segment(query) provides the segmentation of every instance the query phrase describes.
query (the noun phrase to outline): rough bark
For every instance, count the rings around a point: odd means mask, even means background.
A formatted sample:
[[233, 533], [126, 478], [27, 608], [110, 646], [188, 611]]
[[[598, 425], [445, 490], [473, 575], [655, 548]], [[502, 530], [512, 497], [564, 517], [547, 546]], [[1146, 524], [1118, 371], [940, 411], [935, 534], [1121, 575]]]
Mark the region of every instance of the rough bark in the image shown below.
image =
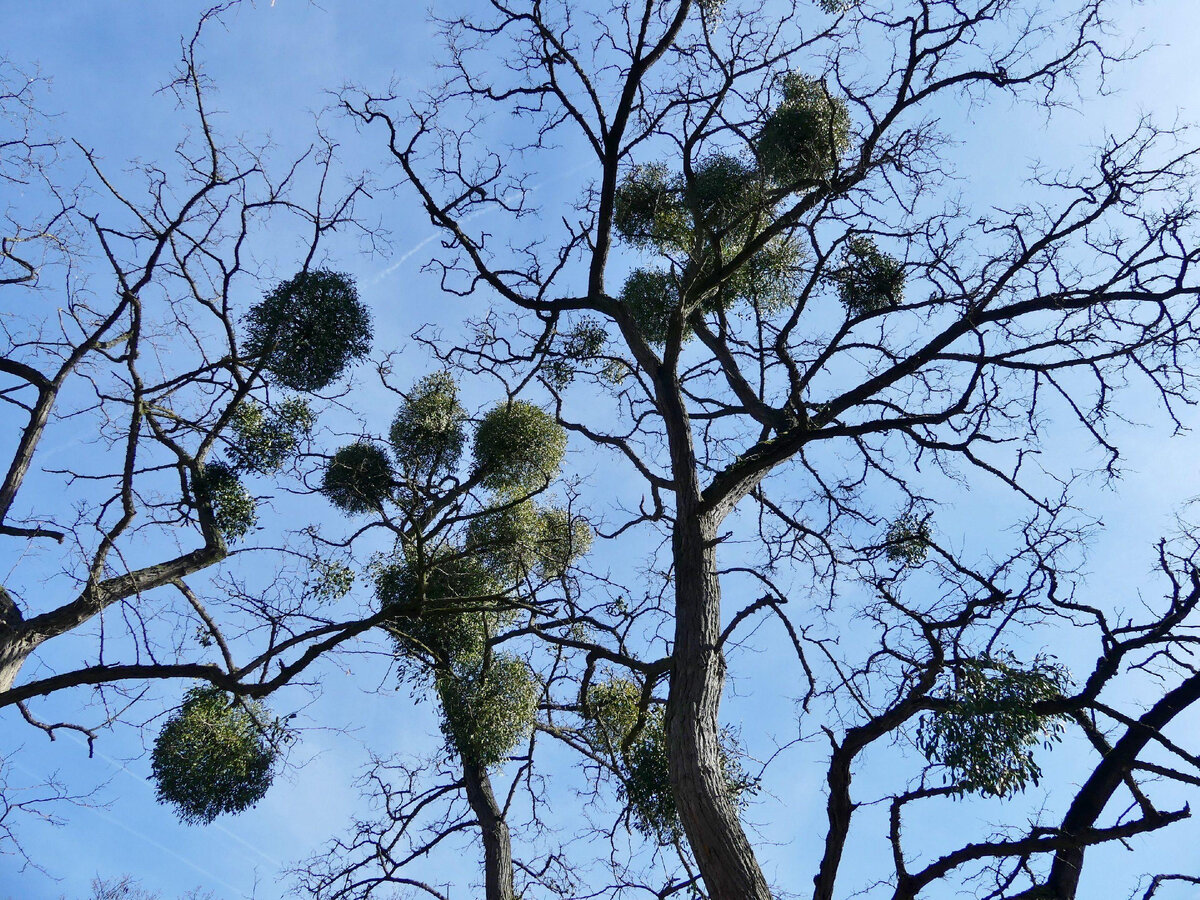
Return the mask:
[[486, 769], [463, 759], [463, 778], [468, 800], [480, 826], [485, 858], [485, 900], [514, 900], [515, 894], [510, 832], [501, 809], [496, 800]]
[[771, 900], [771, 894], [727, 789], [721, 763], [719, 709], [725, 681], [725, 662], [719, 646], [721, 626], [721, 591], [716, 564], [716, 516], [703, 510], [690, 427], [677, 382], [660, 383], [660, 398], [667, 423], [676, 488], [676, 515], [672, 545], [675, 582], [675, 643], [666, 713], [671, 781], [679, 816], [711, 900]]
[[727, 789], [720, 760], [719, 741], [719, 707], [724, 685], [725, 663], [717, 644], [720, 632], [720, 585], [717, 579], [713, 530], [682, 510], [674, 534], [674, 555], [676, 582], [676, 619], [674, 663], [667, 707], [667, 724], [670, 747], [670, 774], [680, 818], [711, 900], [770, 900], [771, 894]]
[[0, 694], [8, 691], [13, 684], [24, 662], [34, 648], [34, 644], [18, 636], [7, 634], [0, 638]]

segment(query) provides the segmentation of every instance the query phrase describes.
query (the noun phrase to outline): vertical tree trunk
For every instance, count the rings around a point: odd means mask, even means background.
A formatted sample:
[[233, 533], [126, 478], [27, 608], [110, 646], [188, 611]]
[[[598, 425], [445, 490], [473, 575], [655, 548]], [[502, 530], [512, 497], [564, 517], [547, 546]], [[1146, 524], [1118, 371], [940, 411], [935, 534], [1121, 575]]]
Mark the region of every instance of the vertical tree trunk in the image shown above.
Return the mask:
[[22, 637], [15, 635], [7, 635], [0, 633], [0, 694], [10, 690], [24, 662], [35, 647], [34, 643]]
[[673, 539], [676, 590], [676, 623], [673, 665], [667, 708], [670, 776], [681, 821], [711, 900], [770, 900], [770, 891], [739, 820], [738, 811], [728, 793], [720, 757], [719, 706], [724, 684], [725, 664], [717, 645], [720, 633], [720, 584], [716, 573], [715, 530], [692, 504], [681, 497]]
[[463, 758], [463, 776], [468, 800], [480, 826], [484, 848], [485, 864], [485, 900], [514, 900], [515, 895], [510, 832], [496, 799], [486, 769]]
[[0, 693], [7, 691], [13, 684], [25, 660], [32, 651], [35, 645], [23, 635], [24, 620], [20, 610], [6, 589], [0, 585]]

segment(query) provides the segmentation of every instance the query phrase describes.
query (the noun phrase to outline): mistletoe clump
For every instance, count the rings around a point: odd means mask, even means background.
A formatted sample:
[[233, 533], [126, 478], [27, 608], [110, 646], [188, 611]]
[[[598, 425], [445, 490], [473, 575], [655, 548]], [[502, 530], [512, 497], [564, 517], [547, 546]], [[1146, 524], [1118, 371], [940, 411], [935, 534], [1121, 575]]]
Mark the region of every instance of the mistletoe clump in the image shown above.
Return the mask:
[[403, 655], [424, 657], [443, 665], [472, 665], [482, 657], [488, 635], [494, 628], [497, 617], [496, 604], [499, 588], [496, 577], [475, 557], [446, 548], [429, 556], [422, 561], [406, 560], [376, 567], [375, 590], [382, 611], [389, 614], [386, 627], [397, 642], [397, 648]]
[[753, 221], [759, 218], [771, 205], [766, 201], [762, 179], [755, 167], [738, 157], [728, 153], [713, 153], [702, 160], [694, 167], [690, 178], [681, 179], [679, 186], [681, 201], [691, 214], [693, 233], [720, 239], [728, 235], [742, 233], [753, 229]]
[[[637, 324], [646, 341], [653, 344], [663, 344], [668, 337], [671, 319], [680, 304], [678, 288], [673, 277], [666, 271], [640, 268], [633, 271], [626, 280], [619, 298]], [[685, 335], [691, 331], [685, 326]]]
[[[664, 845], [677, 840], [683, 833], [670, 780], [668, 747], [664, 712], [661, 705], [651, 704], [642, 711], [642, 687], [626, 679], [614, 678], [591, 687], [587, 694], [585, 734], [601, 752], [613, 759], [622, 778], [621, 795], [627, 806], [634, 826], [640, 832]], [[725, 730], [719, 747], [720, 763], [727, 793], [735, 803], [742, 805], [757, 791], [757, 782], [746, 774], [737, 758], [737, 745], [732, 735]]]
[[376, 509], [393, 494], [394, 481], [391, 461], [386, 451], [370, 442], [360, 441], [338, 450], [328, 462], [322, 480], [321, 491], [335, 506], [347, 513], [360, 513]]
[[783, 100], [767, 119], [757, 138], [755, 149], [761, 169], [782, 185], [791, 188], [825, 179], [834, 169], [841, 154], [848, 148], [850, 119], [845, 102], [831, 95], [824, 81], [793, 72], [782, 77]]
[[891, 562], [913, 566], [918, 565], [926, 559], [931, 543], [931, 532], [927, 521], [912, 515], [904, 515], [890, 524], [885, 537], [886, 555]]
[[559, 472], [566, 446], [566, 432], [549, 414], [528, 401], [511, 401], [497, 407], [484, 416], [476, 430], [474, 438], [474, 458], [484, 486], [504, 496], [513, 496], [532, 493], [544, 488]]
[[339, 378], [348, 366], [368, 353], [373, 330], [367, 308], [359, 299], [354, 281], [347, 275], [326, 270], [302, 272], [278, 285], [250, 310], [247, 321], [247, 354], [261, 361], [262, 368], [284, 386], [306, 392], [323, 389]]
[[356, 576], [352, 568], [338, 561], [317, 558], [310, 561], [309, 576], [304, 583], [307, 592], [318, 604], [339, 599], [347, 595], [353, 586]]
[[586, 553], [590, 546], [593, 533], [581, 517], [573, 517], [565, 510], [557, 508], [543, 508], [529, 501], [497, 507], [474, 518], [468, 527], [466, 546], [488, 570], [507, 583], [519, 582], [536, 572], [543, 580], [561, 577], [570, 565]]
[[208, 505], [212, 512], [214, 523], [224, 539], [231, 542], [241, 540], [257, 522], [256, 504], [242, 483], [236, 471], [229, 464], [219, 461], [212, 461], [203, 466], [193, 485], [197, 498]]
[[[588, 732], [592, 740], [604, 753], [615, 761], [622, 778], [621, 793], [636, 827], [641, 833], [667, 844], [682, 833], [670, 781], [664, 717], [661, 706], [650, 706], [643, 715], [641, 709], [642, 689], [632, 681], [615, 678], [591, 687], [587, 695]], [[641, 719], [641, 728], [635, 732]]]
[[574, 379], [578, 371], [603, 353], [607, 340], [607, 334], [602, 324], [591, 318], [585, 318], [574, 326], [571, 331], [566, 334], [559, 350], [560, 356], [547, 359], [544, 372], [544, 376], [549, 383], [559, 390], [566, 388]]
[[311, 431], [314, 421], [313, 415], [306, 401], [299, 398], [290, 398], [269, 414], [259, 403], [248, 401], [238, 406], [231, 421], [233, 436], [230, 454], [238, 468], [263, 473], [270, 473], [278, 470], [295, 454], [301, 442]]
[[[615, 197], [614, 225], [623, 238], [635, 246], [657, 250], [673, 262], [671, 269], [639, 268], [629, 275], [619, 297], [650, 344], [665, 343], [673, 317], [683, 304], [686, 317], [696, 310], [706, 313], [727, 310], [740, 301], [770, 314], [794, 303], [796, 275], [801, 254], [798, 244], [782, 236], [772, 237], [732, 268], [730, 264], [742, 254], [774, 214], [778, 199], [761, 168], [729, 153], [714, 153], [699, 161], [688, 173], [669, 178], [663, 166], [636, 166], [623, 181]], [[692, 331], [685, 320], [681, 338], [687, 341]]]
[[1012, 657], [984, 657], [962, 661], [955, 667], [955, 682], [940, 697], [944, 704], [921, 720], [917, 743], [929, 761], [946, 767], [949, 779], [959, 793], [977, 792], [985, 796], [1007, 797], [1024, 790], [1029, 783], [1037, 785], [1042, 772], [1033, 755], [1038, 745], [1048, 747], [1062, 738], [1062, 716], [1039, 713], [1035, 704], [1062, 699], [1069, 678], [1064, 668], [1039, 656], [1028, 669], [1020, 667]]
[[840, 300], [851, 315], [862, 315], [888, 309], [899, 305], [903, 299], [905, 276], [903, 265], [899, 260], [881, 252], [871, 238], [855, 237], [847, 246], [840, 269], [834, 275]]
[[461, 674], [451, 671], [439, 672], [436, 685], [443, 712], [443, 731], [449, 745], [466, 759], [484, 768], [499, 764], [532, 732], [541, 687], [527, 663], [515, 655], [495, 654], [475, 671]]
[[489, 570], [506, 583], [522, 580], [528, 576], [538, 563], [544, 531], [543, 514], [531, 500], [507, 505], [486, 512], [472, 519], [467, 530], [466, 544], [469, 551]]
[[630, 244], [644, 248], [685, 250], [690, 230], [687, 212], [682, 202], [678, 180], [670, 177], [667, 167], [658, 163], [635, 166], [624, 178], [616, 190], [613, 223], [617, 232]]
[[665, 166], [658, 164], [636, 166], [624, 178], [615, 195], [614, 228], [627, 242], [638, 247], [657, 250], [669, 256], [695, 253], [714, 240], [728, 251], [727, 238], [745, 237], [757, 220], [767, 213], [772, 205], [766, 197], [764, 181], [754, 166], [732, 154], [714, 153], [697, 162], [688, 175], [680, 174], [670, 177]]
[[453, 469], [459, 461], [466, 439], [465, 425], [466, 415], [458, 400], [457, 386], [449, 373], [439, 372], [426, 377], [416, 384], [392, 423], [389, 437], [401, 466], [419, 476], [427, 476]]
[[265, 796], [271, 784], [279, 745], [284, 736], [280, 725], [268, 719], [262, 705], [231, 702], [225, 691], [214, 687], [202, 687], [189, 690], [180, 709], [167, 720], [156, 739], [151, 762], [159, 802], [173, 804], [182, 820], [190, 824], [209, 823], [222, 813], [237, 813], [254, 806]]
[[790, 307], [795, 301], [797, 287], [796, 278], [802, 254], [797, 243], [784, 237], [774, 237], [741, 266], [717, 286], [715, 299], [706, 303], [706, 309], [729, 309], [737, 300], [744, 300], [763, 313], [773, 313]]
[[573, 563], [586, 554], [591, 546], [593, 535], [588, 523], [581, 517], [572, 515], [565, 509], [551, 508], [543, 511], [541, 515], [542, 534], [538, 549], [539, 572], [544, 579], [560, 578]]

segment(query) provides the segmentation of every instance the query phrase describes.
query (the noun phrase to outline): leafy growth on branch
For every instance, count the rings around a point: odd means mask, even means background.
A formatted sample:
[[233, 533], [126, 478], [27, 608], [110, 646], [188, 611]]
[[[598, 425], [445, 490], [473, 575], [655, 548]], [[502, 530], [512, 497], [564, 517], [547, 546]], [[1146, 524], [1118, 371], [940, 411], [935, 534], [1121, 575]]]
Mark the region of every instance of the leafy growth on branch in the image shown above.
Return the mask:
[[335, 506], [347, 513], [361, 513], [376, 509], [391, 496], [394, 485], [392, 465], [386, 451], [370, 442], [360, 441], [338, 450], [327, 464], [322, 480], [321, 491]]
[[562, 576], [568, 567], [590, 548], [592, 533], [586, 522], [581, 517], [573, 517], [565, 510], [557, 508], [543, 508], [529, 501], [491, 510], [473, 519], [467, 529], [466, 547], [498, 578], [509, 585], [523, 581], [535, 573], [545, 580]]
[[[760, 169], [729, 153], [713, 153], [696, 164], [689, 176], [669, 177], [662, 166], [638, 166], [629, 172], [617, 190], [614, 217], [615, 228], [626, 241], [643, 249], [655, 249], [672, 261], [670, 270], [642, 267], [629, 274], [619, 296], [649, 343], [665, 343], [672, 317], [683, 305], [688, 316], [697, 308], [705, 313], [729, 309], [741, 301], [765, 312], [775, 312], [795, 302], [795, 276], [801, 256], [799, 245], [786, 237], [774, 236], [734, 265], [775, 212], [779, 193]], [[686, 340], [692, 332], [685, 321], [681, 337]]]
[[1007, 655], [1003, 658], [986, 656], [961, 662], [955, 669], [955, 683], [941, 694], [945, 706], [921, 718], [917, 743], [929, 762], [948, 768], [948, 778], [959, 793], [977, 792], [985, 796], [1007, 797], [1024, 790], [1029, 783], [1037, 785], [1042, 772], [1033, 755], [1039, 743], [1047, 748], [1061, 740], [1064, 727], [1061, 716], [1037, 713], [1035, 704], [1061, 699], [1070, 680], [1064, 667], [1038, 656], [1028, 668], [1021, 668], [1013, 657]]
[[842, 265], [833, 276], [838, 288], [839, 298], [849, 313], [855, 316], [876, 312], [897, 306], [902, 302], [905, 279], [903, 264], [898, 260], [879, 251], [873, 240], [865, 237], [858, 237], [851, 240], [844, 254]]
[[436, 679], [436, 688], [442, 705], [443, 719], [442, 729], [449, 746], [477, 765], [486, 768], [502, 762], [520, 742], [528, 737], [533, 727], [541, 686], [526, 662], [515, 655], [495, 654], [474, 672], [442, 671]]
[[[653, 344], [663, 344], [668, 337], [671, 318], [680, 305], [678, 288], [673, 277], [666, 271], [640, 268], [633, 271], [628, 277], [623, 287], [619, 298], [628, 310], [646, 341]], [[685, 323], [684, 330], [685, 335], [690, 332]]]
[[306, 591], [316, 602], [321, 603], [339, 599], [347, 595], [351, 589], [356, 578], [354, 570], [341, 562], [317, 558], [310, 562], [310, 575], [305, 584]]
[[667, 167], [661, 164], [637, 165], [626, 175], [616, 190], [613, 223], [619, 235], [634, 246], [642, 248], [685, 250], [690, 230], [687, 214], [680, 197], [679, 180], [670, 177]]
[[540, 556], [543, 528], [542, 513], [531, 500], [489, 511], [473, 519], [467, 529], [466, 544], [469, 551], [503, 583], [512, 584], [527, 578], [536, 566]]
[[214, 523], [226, 541], [234, 542], [244, 537], [257, 521], [256, 505], [252, 497], [241, 482], [236, 471], [229, 464], [219, 461], [212, 461], [203, 466], [193, 485], [197, 498], [208, 504], [212, 511]]
[[368, 309], [359, 299], [355, 284], [349, 276], [325, 270], [299, 273], [291, 279], [280, 283], [252, 308], [247, 318], [247, 353], [250, 358], [262, 360], [263, 368], [281, 384], [295, 390], [309, 392], [323, 389], [338, 379], [349, 365], [369, 353], [372, 330]]
[[547, 359], [543, 371], [543, 376], [555, 388], [561, 390], [567, 387], [574, 379], [580, 369], [585, 367], [603, 353], [607, 342], [607, 334], [603, 326], [594, 319], [586, 318], [576, 324], [572, 330], [566, 334], [559, 351], [559, 356]]
[[541, 518], [542, 531], [538, 555], [539, 571], [542, 577], [547, 579], [558, 578], [565, 574], [568, 568], [588, 552], [592, 544], [593, 534], [587, 522], [581, 517], [571, 515], [566, 509], [550, 508], [542, 511]]
[[440, 372], [428, 376], [417, 382], [393, 421], [389, 435], [399, 465], [405, 470], [424, 477], [452, 470], [458, 464], [466, 439], [465, 425], [466, 415], [458, 400], [457, 385], [448, 372]]
[[181, 707], [165, 723], [155, 741], [151, 763], [159, 802], [173, 805], [182, 820], [190, 824], [207, 824], [223, 813], [237, 813], [254, 806], [264, 797], [272, 782], [279, 744], [286, 737], [282, 727], [268, 716], [262, 705], [231, 702], [225, 691], [214, 687], [198, 687], [188, 692]]
[[292, 398], [285, 401], [275, 410], [269, 413], [257, 402], [250, 400], [238, 406], [231, 421], [232, 439], [230, 455], [236, 468], [265, 474], [277, 471], [296, 453], [301, 441], [309, 435], [315, 420], [306, 400]]
[[482, 475], [482, 485], [503, 496], [518, 496], [535, 492], [543, 488], [558, 475], [566, 446], [566, 433], [550, 415], [530, 402], [517, 400], [500, 405], [485, 415], [476, 430], [474, 438], [474, 456], [477, 469]]
[[496, 578], [479, 559], [447, 548], [426, 556], [423, 566], [419, 561], [409, 560], [378, 566], [375, 575], [375, 591], [384, 612], [392, 612], [387, 625], [402, 655], [415, 655], [443, 665], [472, 665], [482, 657], [489, 632], [494, 629], [499, 585]]
[[[634, 826], [642, 834], [663, 844], [670, 843], [683, 835], [669, 774], [669, 755], [663, 706], [654, 703], [641, 713], [642, 688], [628, 679], [614, 678], [591, 686], [587, 696], [587, 724], [584, 731], [596, 748], [613, 759], [622, 778], [621, 795], [627, 806]], [[746, 774], [737, 757], [737, 744], [730, 732], [723, 731], [719, 748], [719, 759], [726, 789], [734, 802], [742, 806], [757, 790], [757, 782]], [[640, 716], [643, 727], [637, 729]]]
[[755, 167], [736, 156], [726, 153], [715, 153], [700, 161], [694, 168], [690, 179], [682, 178], [679, 183], [679, 192], [684, 207], [689, 211], [692, 227], [681, 249], [687, 249], [691, 239], [698, 233], [702, 239], [714, 237], [719, 240], [728, 234], [744, 233], [753, 229], [750, 221], [759, 219], [771, 206], [760, 174]]
[[825, 179], [835, 168], [839, 158], [849, 146], [850, 119], [845, 102], [831, 95], [824, 81], [794, 71], [782, 77], [783, 100], [766, 120], [757, 138], [755, 149], [761, 169], [783, 186], [791, 188]]
[[885, 537], [886, 555], [890, 562], [912, 566], [918, 565], [926, 559], [931, 543], [931, 533], [928, 521], [907, 513], [890, 524]]

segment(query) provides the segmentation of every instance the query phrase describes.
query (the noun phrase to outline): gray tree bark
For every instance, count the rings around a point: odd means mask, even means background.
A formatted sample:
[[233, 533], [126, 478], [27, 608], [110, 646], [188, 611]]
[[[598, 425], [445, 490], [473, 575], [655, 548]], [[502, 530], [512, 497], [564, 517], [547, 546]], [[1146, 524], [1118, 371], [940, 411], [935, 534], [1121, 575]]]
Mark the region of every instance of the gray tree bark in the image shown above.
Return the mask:
[[510, 832], [501, 809], [496, 800], [486, 769], [463, 758], [463, 778], [469, 803], [478, 821], [482, 834], [485, 862], [485, 900], [515, 900], [513, 864]]
[[721, 765], [719, 709], [725, 681], [725, 661], [718, 645], [721, 631], [721, 590], [716, 561], [716, 534], [721, 514], [705, 509], [697, 477], [691, 428], [677, 381], [659, 384], [659, 397], [670, 443], [676, 498], [676, 512], [672, 547], [675, 581], [675, 629], [671, 679], [666, 710], [670, 776], [680, 820], [711, 900], [771, 900], [771, 893], [729, 793]]

